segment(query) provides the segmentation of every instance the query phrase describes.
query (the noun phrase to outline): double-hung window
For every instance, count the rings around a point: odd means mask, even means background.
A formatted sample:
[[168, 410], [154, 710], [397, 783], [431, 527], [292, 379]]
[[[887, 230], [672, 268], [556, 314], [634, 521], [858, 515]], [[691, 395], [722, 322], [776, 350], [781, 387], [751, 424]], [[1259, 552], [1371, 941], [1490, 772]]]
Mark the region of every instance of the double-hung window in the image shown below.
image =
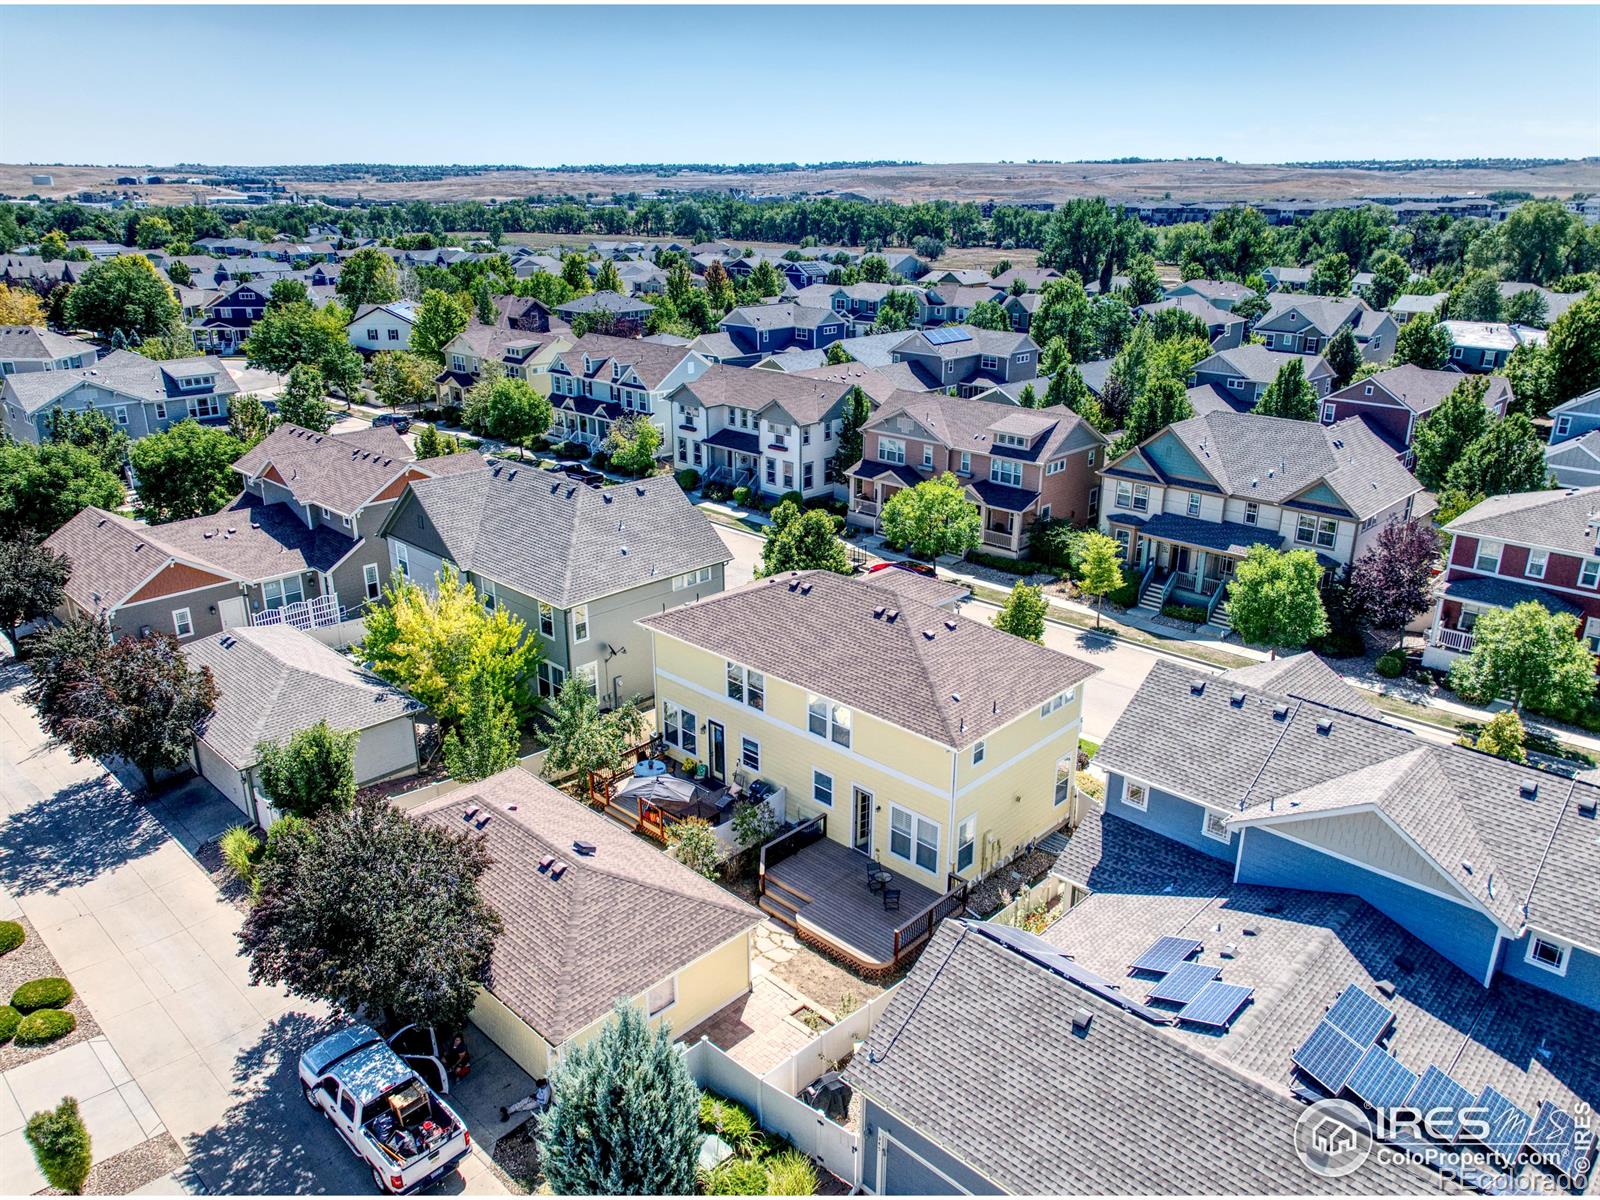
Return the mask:
[[554, 608], [545, 602], [538, 602], [538, 610], [539, 632], [546, 637], [553, 637], [555, 632]]
[[1259, 518], [1259, 504], [1256, 502], [1246, 502], [1243, 519], [1245, 524], [1250, 525], [1257, 525]]
[[992, 459], [991, 464], [991, 481], [1010, 486], [1021, 486], [1023, 474], [1021, 463], [1012, 460], [1002, 459]]
[[1525, 573], [1528, 577], [1541, 579], [1545, 576], [1548, 560], [1548, 551], [1543, 549], [1530, 549], [1525, 569]]
[[1600, 582], [1600, 559], [1592, 558], [1585, 558], [1580, 569], [1579, 586], [1594, 589]]
[[263, 596], [266, 607], [271, 611], [290, 604], [301, 603], [304, 599], [304, 592], [300, 577], [297, 573], [277, 580], [268, 580], [263, 585]]
[[926, 871], [933, 872], [938, 868], [939, 829], [936, 823], [896, 805], [891, 805], [890, 852], [895, 856], [916, 865]]
[[381, 593], [380, 575], [378, 564], [374, 563], [367, 563], [363, 569], [363, 578], [365, 595], [368, 600], [377, 600]]
[[664, 741], [690, 755], [696, 754], [698, 747], [696, 730], [697, 726], [696, 714], [670, 701], [663, 700], [662, 705], [662, 728]]
[[538, 692], [541, 697], [552, 697], [558, 694], [566, 678], [565, 670], [561, 666], [545, 661], [540, 661], [537, 668], [538, 682]]
[[813, 798], [816, 803], [826, 807], [831, 807], [833, 803], [833, 797], [834, 785], [832, 776], [822, 771], [813, 769]]
[[851, 746], [852, 713], [850, 709], [825, 698], [812, 695], [808, 697], [808, 729], [814, 735], [846, 748]]
[[179, 638], [191, 637], [194, 631], [191, 616], [191, 610], [187, 608], [180, 608], [172, 612], [175, 635]]
[[740, 760], [743, 766], [752, 771], [760, 772], [761, 766], [761, 750], [759, 741], [746, 735], [741, 737], [741, 751]]
[[1070, 688], [1048, 699], [1041, 705], [1040, 712], [1041, 719], [1046, 718], [1063, 708], [1075, 698], [1075, 688]]
[[575, 643], [586, 642], [589, 638], [589, 617], [587, 605], [577, 605], [571, 611], [573, 626], [573, 639]]
[[960, 456], [958, 473], [961, 475], [971, 475], [971, 455], [969, 451], [962, 451]]
[[1186, 509], [1187, 515], [1191, 517], [1199, 517], [1201, 513], [1201, 498], [1199, 493], [1193, 492], [1188, 493]]
[[986, 756], [986, 741], [980, 740], [972, 746], [972, 765], [976, 767], [982, 763]]
[[1296, 542], [1309, 545], [1313, 544], [1326, 548], [1331, 548], [1336, 544], [1338, 523], [1330, 519], [1319, 519], [1302, 513], [1297, 519]]
[[932, 468], [934, 459], [933, 449], [930, 445], [924, 444], [922, 454], [922, 465], [926, 468]]
[[1501, 559], [1502, 545], [1497, 542], [1479, 540], [1474, 560], [1474, 568], [1479, 571], [1489, 573], [1498, 573]]
[[764, 710], [764, 696], [765, 684], [764, 673], [729, 662], [727, 666], [727, 694], [730, 699], [743, 703], [756, 710]]
[[958, 826], [957, 831], [956, 869], [960, 873], [970, 868], [975, 860], [975, 834], [976, 814], [966, 817]]

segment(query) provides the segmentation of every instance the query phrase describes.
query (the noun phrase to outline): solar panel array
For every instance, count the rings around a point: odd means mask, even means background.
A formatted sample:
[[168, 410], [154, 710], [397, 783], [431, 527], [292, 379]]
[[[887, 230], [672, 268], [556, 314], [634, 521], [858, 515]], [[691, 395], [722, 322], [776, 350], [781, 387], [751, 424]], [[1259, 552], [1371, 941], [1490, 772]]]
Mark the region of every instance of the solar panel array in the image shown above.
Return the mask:
[[1237, 1012], [1251, 997], [1254, 989], [1242, 985], [1226, 983], [1219, 980], [1205, 984], [1193, 999], [1183, 1006], [1177, 1014], [1179, 1020], [1216, 1028], [1226, 1028]]
[[1380, 1047], [1374, 1046], [1368, 1049], [1344, 1085], [1346, 1089], [1373, 1108], [1386, 1110], [1401, 1106], [1414, 1089], [1418, 1081], [1417, 1075], [1402, 1065], [1391, 1055]]
[[1374, 1045], [1394, 1021], [1394, 1012], [1353, 983], [1347, 986], [1329, 1010], [1325, 1019], [1363, 1046]]
[[1170, 972], [1202, 948], [1201, 941], [1181, 937], [1167, 936], [1159, 939], [1137, 959], [1131, 965], [1130, 970], [1164, 975]]
[[1482, 1108], [1489, 1128], [1481, 1140], [1485, 1146], [1507, 1163], [1514, 1162], [1525, 1144], [1533, 1120], [1529, 1115], [1491, 1085], [1484, 1088], [1478, 1099], [1478, 1107]]
[[1432, 1125], [1438, 1132], [1453, 1140], [1459, 1128], [1462, 1109], [1475, 1105], [1475, 1096], [1446, 1073], [1435, 1066], [1429, 1064], [1407, 1101], [1407, 1106], [1423, 1113], [1437, 1113]]
[[939, 345], [949, 344], [972, 340], [969, 332], [963, 328], [952, 326], [946, 326], [925, 330], [924, 337], [930, 344]]
[[1220, 969], [1195, 962], [1182, 962], [1176, 967], [1148, 993], [1147, 1000], [1154, 1002], [1159, 1001], [1184, 1005], [1193, 1000], [1204, 987], [1220, 975]]
[[1324, 1018], [1300, 1047], [1293, 1052], [1291, 1060], [1294, 1065], [1331, 1095], [1337, 1095], [1363, 1056], [1364, 1048]]

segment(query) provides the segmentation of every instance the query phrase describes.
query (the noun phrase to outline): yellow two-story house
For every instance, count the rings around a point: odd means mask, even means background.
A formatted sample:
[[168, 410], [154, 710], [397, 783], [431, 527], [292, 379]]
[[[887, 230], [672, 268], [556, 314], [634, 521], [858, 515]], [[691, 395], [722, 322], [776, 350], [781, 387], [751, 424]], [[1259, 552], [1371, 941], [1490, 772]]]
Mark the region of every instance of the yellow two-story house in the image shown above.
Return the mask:
[[658, 724], [671, 756], [706, 763], [711, 779], [747, 783], [759, 778], [784, 788], [786, 820], [795, 824], [825, 814], [826, 841], [866, 856], [840, 872], [848, 896], [829, 899], [814, 892], [820, 874], [798, 888], [811, 903], [876, 904], [865, 875], [881, 865], [903, 913], [916, 912], [919, 900], [981, 877], [1070, 818], [1084, 683], [1097, 669], [1082, 661], [962, 616], [926, 598], [934, 581], [892, 570], [862, 580], [821, 571], [788, 573], [640, 620], [652, 632]]

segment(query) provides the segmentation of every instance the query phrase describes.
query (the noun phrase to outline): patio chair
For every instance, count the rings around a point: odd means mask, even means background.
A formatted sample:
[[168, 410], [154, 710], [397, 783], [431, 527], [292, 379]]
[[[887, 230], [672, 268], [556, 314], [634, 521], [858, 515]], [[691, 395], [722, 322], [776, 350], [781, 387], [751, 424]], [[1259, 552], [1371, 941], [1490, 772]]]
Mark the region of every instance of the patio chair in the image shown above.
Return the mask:
[[867, 870], [867, 885], [870, 892], [876, 892], [884, 889], [886, 881], [882, 877], [881, 869], [874, 865]]
[[883, 907], [885, 911], [898, 911], [900, 906], [901, 889], [885, 887], [883, 891]]

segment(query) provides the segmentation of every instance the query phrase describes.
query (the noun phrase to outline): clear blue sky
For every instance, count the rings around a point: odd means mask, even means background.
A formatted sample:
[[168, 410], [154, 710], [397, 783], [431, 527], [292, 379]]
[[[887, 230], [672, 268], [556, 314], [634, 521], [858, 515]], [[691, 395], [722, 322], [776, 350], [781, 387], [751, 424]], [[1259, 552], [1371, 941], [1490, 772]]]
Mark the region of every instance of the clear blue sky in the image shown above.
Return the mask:
[[0, 8], [0, 161], [114, 163], [502, 162], [529, 165], [632, 161], [807, 161], [888, 158], [936, 162], [1218, 155], [1253, 162], [1349, 157], [1574, 156], [1600, 154], [1600, 7], [934, 7], [828, 7], [784, 7], [20, 7]]

